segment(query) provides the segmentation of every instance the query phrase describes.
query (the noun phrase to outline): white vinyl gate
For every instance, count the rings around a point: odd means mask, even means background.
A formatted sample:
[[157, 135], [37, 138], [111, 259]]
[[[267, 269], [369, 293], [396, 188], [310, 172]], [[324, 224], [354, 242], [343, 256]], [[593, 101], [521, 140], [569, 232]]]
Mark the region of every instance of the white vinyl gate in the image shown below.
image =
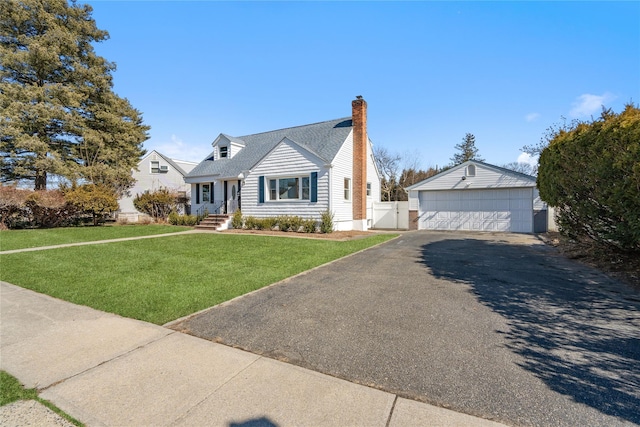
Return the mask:
[[440, 230], [497, 231], [532, 233], [533, 229], [533, 200], [531, 188], [517, 188], [513, 189], [450, 190], [444, 191], [419, 191], [419, 229]]
[[373, 211], [373, 228], [380, 229], [408, 229], [409, 225], [409, 215], [408, 213], [409, 201], [396, 201], [394, 202], [375, 202], [372, 207]]

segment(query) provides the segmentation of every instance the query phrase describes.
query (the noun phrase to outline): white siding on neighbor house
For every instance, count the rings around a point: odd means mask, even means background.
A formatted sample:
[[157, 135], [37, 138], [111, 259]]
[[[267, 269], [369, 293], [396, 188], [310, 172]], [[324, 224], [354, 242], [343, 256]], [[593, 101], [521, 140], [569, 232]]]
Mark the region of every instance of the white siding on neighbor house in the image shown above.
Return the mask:
[[[353, 182], [352, 178], [353, 168], [353, 131], [351, 131], [338, 153], [333, 160], [331, 172], [331, 207], [334, 217], [334, 228], [339, 231], [344, 230], [353, 230], [353, 209], [352, 205], [353, 191]], [[350, 200], [344, 200], [344, 181], [345, 177], [351, 179], [351, 186], [350, 190], [351, 196]]]
[[[134, 208], [133, 201], [137, 194], [142, 194], [145, 190], [153, 191], [164, 188], [176, 191], [185, 191], [189, 196], [190, 192], [190, 185], [185, 183], [183, 175], [154, 151], [151, 152], [138, 163], [138, 171], [133, 170], [132, 175], [136, 182], [134, 186], [129, 191], [129, 196], [124, 197], [119, 200], [119, 216], [127, 217], [131, 220], [136, 221], [138, 217], [133, 217], [142, 214]], [[151, 161], [158, 161], [160, 166], [167, 166], [167, 172], [151, 173]], [[196, 165], [188, 162], [181, 162], [187, 165], [191, 165], [191, 169]]]
[[[329, 170], [325, 168], [322, 160], [288, 140], [284, 140], [256, 166], [246, 178], [241, 193], [241, 209], [244, 216], [271, 217], [281, 215], [295, 215], [307, 218], [319, 219], [321, 214], [328, 206], [328, 190]], [[309, 175], [313, 172], [318, 172], [318, 180], [317, 203], [309, 200], [283, 201], [268, 201], [268, 194], [265, 194], [265, 203], [259, 203], [259, 185], [258, 180], [260, 176], [265, 176], [265, 193], [268, 193], [268, 178], [295, 177]]]

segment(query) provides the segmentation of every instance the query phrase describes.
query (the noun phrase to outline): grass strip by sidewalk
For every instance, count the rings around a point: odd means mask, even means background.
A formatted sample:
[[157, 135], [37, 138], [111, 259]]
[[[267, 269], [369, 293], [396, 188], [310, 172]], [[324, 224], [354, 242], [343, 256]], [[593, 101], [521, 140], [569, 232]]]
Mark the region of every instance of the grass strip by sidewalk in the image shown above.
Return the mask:
[[19, 400], [35, 400], [47, 407], [56, 413], [77, 426], [82, 427], [82, 423], [68, 415], [51, 403], [38, 397], [37, 389], [26, 389], [16, 378], [4, 371], [0, 371], [0, 407]]
[[210, 234], [192, 234], [87, 246], [62, 248], [46, 251], [0, 255], [0, 278], [5, 281], [68, 301], [131, 318], [162, 324], [231, 299], [328, 262], [393, 238], [392, 234], [381, 234], [349, 241], [337, 241], [265, 236]]
[[65, 244], [123, 238], [162, 234], [189, 230], [192, 227], [186, 227], [167, 225], [157, 225], [130, 225], [122, 226], [118, 225], [93, 227], [93, 226], [62, 228], [19, 230], [8, 230], [0, 231], [0, 251]]

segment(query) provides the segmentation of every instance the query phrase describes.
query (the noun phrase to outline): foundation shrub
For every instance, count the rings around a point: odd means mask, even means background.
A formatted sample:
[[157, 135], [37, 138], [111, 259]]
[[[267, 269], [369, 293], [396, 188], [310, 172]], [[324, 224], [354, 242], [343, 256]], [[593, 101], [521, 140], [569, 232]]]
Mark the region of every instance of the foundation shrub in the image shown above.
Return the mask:
[[243, 218], [242, 214], [240, 210], [236, 210], [232, 216], [231, 225], [233, 229], [242, 229], [243, 227]]

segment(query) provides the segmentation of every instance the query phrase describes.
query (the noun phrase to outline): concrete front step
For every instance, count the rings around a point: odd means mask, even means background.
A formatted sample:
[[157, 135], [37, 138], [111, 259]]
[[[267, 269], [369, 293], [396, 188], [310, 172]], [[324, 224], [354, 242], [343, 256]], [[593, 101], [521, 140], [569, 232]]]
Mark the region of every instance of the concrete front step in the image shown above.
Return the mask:
[[228, 215], [212, 214], [205, 218], [194, 228], [201, 229], [216, 230], [223, 224], [228, 221], [229, 217]]

